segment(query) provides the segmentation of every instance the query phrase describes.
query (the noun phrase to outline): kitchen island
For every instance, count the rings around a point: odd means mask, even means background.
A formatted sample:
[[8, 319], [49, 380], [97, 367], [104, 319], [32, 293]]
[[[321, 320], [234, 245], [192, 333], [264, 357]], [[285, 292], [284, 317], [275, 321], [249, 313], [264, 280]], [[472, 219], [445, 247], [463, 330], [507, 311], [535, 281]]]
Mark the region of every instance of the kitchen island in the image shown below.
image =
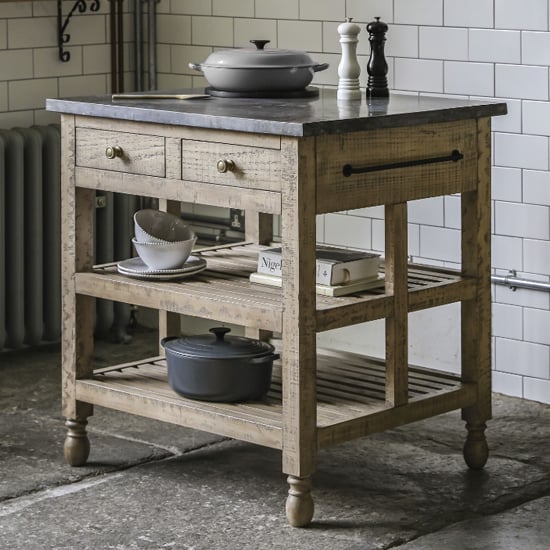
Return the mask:
[[[74, 466], [85, 464], [90, 448], [85, 426], [94, 404], [275, 448], [282, 451], [282, 470], [288, 477], [287, 518], [294, 527], [310, 524], [314, 510], [311, 485], [319, 449], [460, 408], [468, 430], [463, 454], [469, 467], [482, 469], [489, 455], [484, 430], [491, 415], [490, 181], [491, 169], [490, 119], [506, 112], [506, 104], [392, 94], [389, 99], [337, 102], [335, 90], [321, 90], [317, 97], [286, 99], [209, 98], [188, 100], [154, 99], [114, 100], [109, 96], [47, 100], [47, 109], [62, 113], [63, 381], [63, 414], [67, 419], [66, 460]], [[181, 398], [168, 385], [163, 353], [133, 363], [92, 370], [94, 302], [97, 297], [158, 309], [160, 336], [180, 334], [180, 314], [244, 326], [248, 335], [264, 339], [274, 332], [282, 336], [281, 360], [275, 364], [272, 385], [264, 400], [240, 403], [210, 403]], [[118, 273], [116, 264], [93, 265], [95, 192], [107, 191], [159, 198], [161, 208], [178, 213], [182, 201], [246, 210], [246, 242], [202, 251], [208, 270], [180, 282], [131, 279]], [[315, 291], [316, 215], [382, 205], [385, 215], [384, 288], [341, 297], [320, 296]], [[461, 268], [457, 270], [408, 264], [407, 201], [451, 194], [461, 194]], [[410, 366], [408, 359], [408, 313], [460, 301], [461, 375]], [[316, 333], [385, 318], [386, 355], [384, 360], [317, 348]], [[272, 216], [280, 214], [283, 274], [282, 289], [250, 283], [248, 275], [255, 270], [258, 251], [272, 241]]]

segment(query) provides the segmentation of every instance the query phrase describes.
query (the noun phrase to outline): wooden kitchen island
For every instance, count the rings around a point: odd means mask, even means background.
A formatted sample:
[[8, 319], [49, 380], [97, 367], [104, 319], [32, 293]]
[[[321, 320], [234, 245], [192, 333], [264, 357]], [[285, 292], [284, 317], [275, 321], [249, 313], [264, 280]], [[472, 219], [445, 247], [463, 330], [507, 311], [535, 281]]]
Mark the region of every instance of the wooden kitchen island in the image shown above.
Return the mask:
[[[335, 90], [322, 90], [318, 98], [276, 99], [112, 100], [110, 96], [47, 100], [47, 109], [62, 113], [63, 413], [67, 420], [65, 456], [70, 465], [84, 465], [90, 449], [85, 427], [95, 404], [282, 450], [282, 470], [288, 477], [287, 519], [294, 526], [306, 526], [313, 518], [313, 501], [310, 490], [318, 449], [460, 408], [468, 430], [463, 455], [470, 468], [483, 468], [488, 454], [484, 430], [491, 413], [490, 183], [491, 165], [490, 116], [505, 114], [507, 105], [392, 94], [388, 100], [337, 103]], [[273, 332], [282, 334], [281, 361], [276, 363], [271, 390], [263, 401], [240, 403], [208, 403], [181, 398], [169, 388], [163, 355], [93, 371], [92, 367], [94, 302], [98, 297], [159, 310], [160, 336], [180, 333], [180, 314], [242, 325], [250, 336], [263, 337]], [[116, 264], [93, 266], [93, 228], [96, 190], [159, 198], [161, 208], [177, 212], [181, 201], [246, 210], [246, 242], [203, 252], [209, 267], [199, 275], [177, 282], [136, 280], [117, 273]], [[314, 282], [316, 215], [373, 206], [385, 205], [385, 288], [338, 298], [316, 295]], [[461, 270], [408, 265], [407, 201], [450, 194], [461, 194], [462, 234]], [[460, 376], [408, 365], [408, 313], [461, 301], [461, 372]], [[316, 334], [323, 331], [385, 318], [386, 354], [385, 361], [316, 348]], [[281, 289], [249, 283], [248, 275], [255, 270], [258, 251], [272, 239], [272, 215], [281, 215], [283, 285]]]

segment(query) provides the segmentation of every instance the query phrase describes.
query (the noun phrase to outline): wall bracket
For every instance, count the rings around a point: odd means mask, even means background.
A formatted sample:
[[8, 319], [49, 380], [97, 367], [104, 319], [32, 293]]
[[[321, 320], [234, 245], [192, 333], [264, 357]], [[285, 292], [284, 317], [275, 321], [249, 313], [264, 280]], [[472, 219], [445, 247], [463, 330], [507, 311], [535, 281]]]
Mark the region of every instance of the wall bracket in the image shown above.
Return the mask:
[[63, 0], [57, 0], [58, 45], [59, 55], [59, 59], [63, 62], [68, 62], [70, 59], [70, 52], [64, 50], [64, 44], [68, 43], [71, 37], [71, 34], [65, 32], [71, 18], [77, 9], [79, 13], [84, 13], [89, 10], [96, 13], [100, 7], [100, 0], [94, 0], [89, 1], [85, 0], [76, 0], [72, 8], [66, 17], [63, 19], [62, 8]]

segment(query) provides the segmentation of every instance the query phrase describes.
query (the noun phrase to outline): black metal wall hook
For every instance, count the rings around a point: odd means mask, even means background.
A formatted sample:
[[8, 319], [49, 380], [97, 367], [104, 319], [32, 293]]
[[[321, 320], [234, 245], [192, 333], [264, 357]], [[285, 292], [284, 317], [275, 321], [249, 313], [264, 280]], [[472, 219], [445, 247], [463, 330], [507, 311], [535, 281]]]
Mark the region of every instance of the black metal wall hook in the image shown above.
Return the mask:
[[450, 155], [400, 162], [356, 168], [353, 167], [349, 164], [344, 165], [342, 169], [342, 174], [346, 177], [356, 174], [381, 171], [399, 168], [417, 166], [421, 165], [445, 162], [451, 161], [456, 162], [463, 159], [464, 155], [459, 151], [455, 149], [451, 153]]
[[70, 57], [70, 52], [64, 50], [64, 44], [68, 43], [71, 37], [71, 34], [65, 32], [70, 19], [76, 10], [80, 13], [84, 13], [89, 10], [96, 13], [100, 7], [100, 0], [76, 0], [72, 8], [64, 20], [63, 18], [62, 9], [63, 0], [57, 0], [57, 12], [58, 34], [58, 41], [59, 59], [63, 62], [69, 61]]

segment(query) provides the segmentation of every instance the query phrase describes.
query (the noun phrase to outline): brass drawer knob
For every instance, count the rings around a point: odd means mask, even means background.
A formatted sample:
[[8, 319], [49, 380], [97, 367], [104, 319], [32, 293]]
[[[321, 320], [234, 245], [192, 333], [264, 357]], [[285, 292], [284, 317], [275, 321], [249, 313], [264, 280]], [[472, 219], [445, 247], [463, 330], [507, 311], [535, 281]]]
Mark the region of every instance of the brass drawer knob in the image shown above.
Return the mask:
[[109, 159], [121, 158], [123, 155], [123, 151], [121, 147], [117, 146], [108, 146], [105, 151], [105, 156]]
[[235, 162], [229, 159], [220, 159], [217, 163], [217, 171], [220, 173], [225, 173], [229, 171], [233, 171], [235, 167]]

